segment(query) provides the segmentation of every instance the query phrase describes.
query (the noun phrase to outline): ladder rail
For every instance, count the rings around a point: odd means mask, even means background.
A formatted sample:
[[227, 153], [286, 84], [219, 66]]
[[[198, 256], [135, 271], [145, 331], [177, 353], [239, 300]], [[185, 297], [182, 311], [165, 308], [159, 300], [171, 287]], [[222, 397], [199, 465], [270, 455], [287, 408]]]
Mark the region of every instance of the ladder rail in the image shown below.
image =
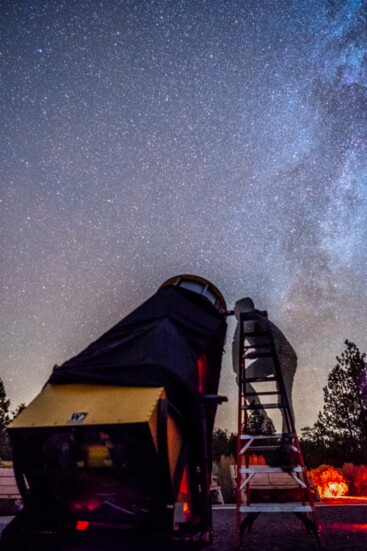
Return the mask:
[[[243, 426], [242, 417], [243, 419], [242, 410], [242, 406], [246, 399], [242, 391], [242, 373], [245, 369], [244, 350], [244, 331], [243, 324], [240, 322], [239, 329], [239, 349], [238, 384], [238, 436], [242, 434], [247, 427]], [[241, 512], [243, 488], [241, 488], [242, 482], [242, 476], [240, 471], [241, 459], [242, 455], [241, 451], [242, 445], [239, 436], [237, 439], [237, 476], [236, 485], [237, 483], [236, 492], [236, 543], [239, 548], [241, 544]], [[247, 413], [245, 413], [245, 425], [247, 425]]]

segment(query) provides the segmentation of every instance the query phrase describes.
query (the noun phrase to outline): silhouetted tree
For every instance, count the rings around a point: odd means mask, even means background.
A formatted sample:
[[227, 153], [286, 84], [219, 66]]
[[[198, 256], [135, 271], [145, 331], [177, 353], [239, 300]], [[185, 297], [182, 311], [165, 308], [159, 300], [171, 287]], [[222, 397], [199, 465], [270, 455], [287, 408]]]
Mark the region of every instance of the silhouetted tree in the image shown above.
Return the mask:
[[212, 451], [213, 461], [219, 462], [221, 456], [232, 456], [230, 455], [236, 456], [237, 440], [237, 435], [234, 433], [230, 433], [228, 436], [228, 431], [220, 429], [215, 429], [213, 433], [212, 447]]
[[4, 385], [2, 380], [0, 377], [0, 459], [4, 459], [7, 460], [12, 458], [12, 453], [10, 441], [6, 429], [9, 422], [13, 419], [26, 407], [24, 403], [20, 404], [15, 411], [10, 411], [10, 401], [7, 397]]
[[6, 427], [10, 420], [10, 400], [7, 398], [6, 393], [2, 379], [0, 377], [0, 431], [3, 431]]
[[271, 435], [275, 433], [275, 429], [274, 425], [272, 421], [265, 421], [265, 417], [259, 410], [255, 410], [251, 412], [248, 418], [247, 427], [247, 433], [255, 435], [258, 434], [266, 434]]
[[6, 432], [6, 428], [11, 418], [10, 415], [10, 400], [7, 398], [6, 393], [2, 379], [0, 377], [0, 459], [4, 458], [7, 459], [9, 454], [9, 442], [8, 437]]
[[345, 340], [346, 350], [337, 358], [337, 363], [329, 375], [327, 384], [324, 388], [324, 403], [323, 410], [319, 412], [317, 420], [313, 427], [306, 427], [302, 430], [303, 436], [302, 441], [307, 463], [307, 455], [310, 462], [315, 463], [312, 459], [312, 453], [318, 453], [323, 462], [328, 462], [335, 465], [339, 465], [346, 461], [357, 463], [367, 462], [367, 365], [365, 361], [366, 354], [360, 352], [357, 346], [350, 341]]
[[15, 411], [13, 411], [11, 415], [12, 415], [12, 420], [14, 420], [26, 407], [27, 406], [23, 403], [22, 403], [20, 404], [19, 404]]

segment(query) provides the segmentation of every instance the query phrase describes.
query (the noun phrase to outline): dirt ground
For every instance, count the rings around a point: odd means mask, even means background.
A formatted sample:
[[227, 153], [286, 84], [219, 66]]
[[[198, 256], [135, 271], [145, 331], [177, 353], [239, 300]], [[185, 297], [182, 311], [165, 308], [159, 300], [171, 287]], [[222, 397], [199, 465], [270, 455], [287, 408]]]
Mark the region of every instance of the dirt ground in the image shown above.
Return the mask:
[[[277, 514], [262, 513], [256, 521], [251, 534], [244, 534], [241, 547], [241, 551], [311, 551], [319, 549], [317, 541], [314, 535], [308, 534], [302, 523], [293, 514], [275, 513]], [[349, 505], [343, 506], [318, 507], [326, 551], [367, 551], [367, 506], [357, 506]], [[78, 542], [62, 541], [37, 543], [28, 541], [26, 547], [11, 546], [11, 551], [21, 550], [44, 551], [106, 551], [156, 551], [177, 550], [177, 546], [166, 545], [162, 542], [145, 539], [134, 543], [120, 540], [116, 542], [107, 535], [101, 538], [94, 537], [88, 541], [82, 540]], [[235, 544], [235, 512], [233, 508], [218, 509], [214, 508], [213, 513], [214, 543], [205, 549], [209, 551], [234, 551], [238, 549]], [[179, 551], [197, 551], [198, 548], [191, 545], [178, 546]], [[0, 531], [12, 517], [2, 517], [0, 524]], [[0, 551], [4, 549], [0, 540]]]
[[[319, 549], [315, 535], [308, 534], [302, 523], [293, 514], [275, 513], [277, 514], [262, 513], [255, 522], [251, 534], [244, 534], [241, 547], [242, 551], [307, 551]], [[367, 506], [317, 507], [322, 531], [322, 537], [326, 551], [367, 551]], [[212, 546], [208, 547], [208, 551], [234, 551], [234, 538], [235, 514], [234, 510], [213, 510], [214, 542]]]

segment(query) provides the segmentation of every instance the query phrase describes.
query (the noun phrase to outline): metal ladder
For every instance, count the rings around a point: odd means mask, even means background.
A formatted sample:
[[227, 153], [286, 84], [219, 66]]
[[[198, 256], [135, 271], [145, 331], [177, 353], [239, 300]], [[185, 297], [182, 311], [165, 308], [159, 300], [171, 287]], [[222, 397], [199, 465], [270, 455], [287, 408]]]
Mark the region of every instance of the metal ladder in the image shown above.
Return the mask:
[[[266, 323], [260, 323], [261, 329], [256, 328], [255, 316], [251, 313], [240, 313], [239, 356], [240, 360], [238, 383], [239, 394], [238, 407], [237, 475], [236, 502], [236, 546], [240, 548], [243, 535], [247, 529], [249, 533], [256, 518], [263, 512], [273, 513], [286, 512], [294, 513], [304, 524], [308, 532], [314, 534], [320, 547], [323, 547], [320, 535], [320, 529], [314, 505], [314, 499], [307, 474], [281, 370], [270, 325]], [[282, 432], [274, 434], [249, 434], [249, 411], [264, 411], [268, 409], [277, 409], [282, 413], [283, 425]], [[246, 369], [248, 362], [260, 358], [269, 358], [272, 363], [273, 374], [266, 377], [256, 377], [246, 378]], [[286, 478], [294, 485], [292, 490], [285, 488], [274, 490], [270, 486], [266, 489], [259, 487], [259, 479], [267, 477], [269, 481], [272, 476]], [[255, 452], [274, 453], [278, 460], [267, 462], [277, 465], [250, 465], [250, 454]], [[246, 383], [255, 383], [259, 386], [271, 382], [275, 390], [263, 390], [246, 393]], [[269, 399], [270, 403], [254, 404], [250, 399], [255, 395]], [[253, 329], [246, 331], [244, 325], [252, 320]], [[263, 318], [267, 318], [266, 311]]]

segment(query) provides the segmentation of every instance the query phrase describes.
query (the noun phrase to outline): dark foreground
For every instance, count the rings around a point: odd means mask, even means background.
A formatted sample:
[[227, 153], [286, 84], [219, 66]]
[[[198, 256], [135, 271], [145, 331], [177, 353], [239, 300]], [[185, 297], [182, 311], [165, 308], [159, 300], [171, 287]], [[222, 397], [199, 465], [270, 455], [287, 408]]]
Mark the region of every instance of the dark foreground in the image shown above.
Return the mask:
[[[256, 520], [251, 534], [243, 535], [241, 550], [246, 551], [309, 551], [318, 549], [317, 541], [314, 535], [309, 535], [301, 522], [292, 514], [279, 513], [275, 514], [264, 513]], [[326, 551], [367, 551], [367, 506], [318, 507], [319, 517], [321, 522], [323, 539]], [[234, 511], [214, 511], [215, 525], [215, 544], [208, 549], [212, 551], [234, 551]]]
[[[316, 538], [308, 533], [298, 519], [291, 514], [275, 514], [263, 513], [256, 521], [251, 534], [245, 534], [242, 541], [242, 551], [310, 551], [318, 548]], [[334, 506], [318, 508], [320, 518], [323, 528], [323, 538], [327, 551], [365, 551], [367, 547], [367, 506]], [[174, 547], [160, 539], [145, 538], [144, 533], [131, 539], [115, 537], [110, 534], [97, 534], [90, 538], [83, 538], [72, 541], [60, 538], [38, 541], [27, 541], [12, 547], [11, 551], [23, 550], [52, 551], [128, 551], [165, 551]], [[232, 551], [236, 548], [234, 535], [235, 527], [235, 510], [226, 508], [213, 510], [214, 530], [214, 544], [208, 547], [206, 551]], [[178, 549], [190, 551], [192, 546], [181, 545]], [[0, 529], [5, 525], [7, 520], [3, 519]], [[4, 548], [0, 541], [0, 551]]]

